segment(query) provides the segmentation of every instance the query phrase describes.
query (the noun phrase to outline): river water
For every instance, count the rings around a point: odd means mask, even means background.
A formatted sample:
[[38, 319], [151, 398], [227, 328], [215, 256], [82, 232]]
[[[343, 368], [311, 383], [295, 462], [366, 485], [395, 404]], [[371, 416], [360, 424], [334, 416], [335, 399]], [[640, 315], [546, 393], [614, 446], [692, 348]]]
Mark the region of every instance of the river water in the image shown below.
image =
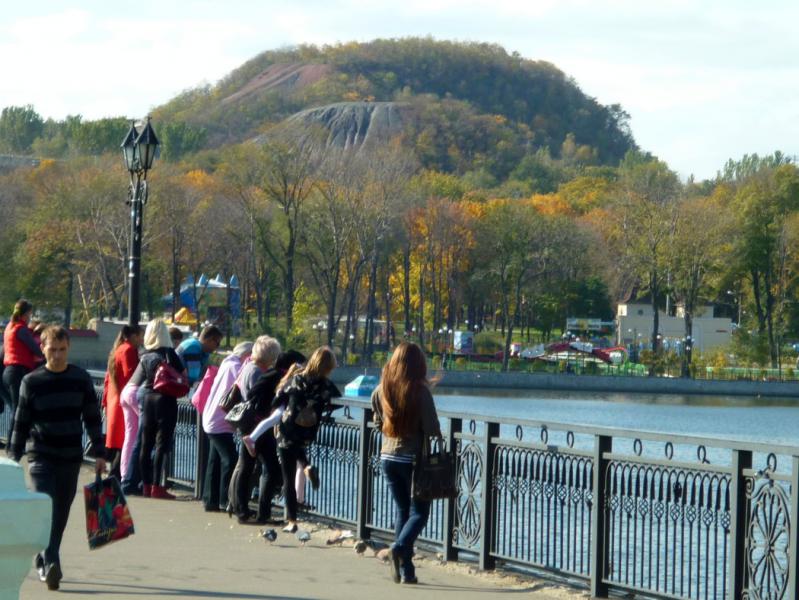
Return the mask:
[[[549, 423], [559, 423], [612, 428], [704, 438], [706, 459], [713, 464], [729, 465], [731, 457], [730, 451], [714, 447], [714, 439], [799, 447], [799, 398], [758, 398], [752, 397], [599, 393], [537, 390], [500, 390], [436, 388], [434, 392], [437, 407], [442, 411], [469, 413], [505, 419], [527, 419]], [[699, 450], [696, 444], [680, 444], [675, 440], [673, 447], [673, 459], [688, 462], [696, 461]], [[666, 450], [664, 443], [644, 440], [642, 457], [662, 459]], [[614, 442], [614, 451], [629, 453], [634, 452], [634, 439], [620, 438]], [[593, 447], [593, 437], [585, 434], [576, 434], [574, 447], [587, 450]], [[552, 427], [547, 443], [562, 446], [567, 442], [565, 433]], [[524, 427], [523, 441], [539, 442], [540, 431]], [[790, 470], [790, 459], [783, 457], [778, 462], [778, 473]], [[512, 426], [502, 426], [502, 438], [512, 438], [516, 432]], [[765, 464], [765, 453], [754, 453], [754, 465]]]

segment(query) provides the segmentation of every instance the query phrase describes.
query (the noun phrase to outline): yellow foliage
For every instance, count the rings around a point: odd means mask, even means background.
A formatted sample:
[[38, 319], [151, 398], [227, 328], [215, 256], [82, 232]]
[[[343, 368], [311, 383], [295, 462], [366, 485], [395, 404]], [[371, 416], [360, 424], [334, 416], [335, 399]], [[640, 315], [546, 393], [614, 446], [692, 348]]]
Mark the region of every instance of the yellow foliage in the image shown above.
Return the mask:
[[533, 207], [541, 214], [553, 216], [560, 215], [573, 215], [573, 209], [560, 194], [556, 193], [551, 194], [536, 194], [531, 197], [530, 202]]

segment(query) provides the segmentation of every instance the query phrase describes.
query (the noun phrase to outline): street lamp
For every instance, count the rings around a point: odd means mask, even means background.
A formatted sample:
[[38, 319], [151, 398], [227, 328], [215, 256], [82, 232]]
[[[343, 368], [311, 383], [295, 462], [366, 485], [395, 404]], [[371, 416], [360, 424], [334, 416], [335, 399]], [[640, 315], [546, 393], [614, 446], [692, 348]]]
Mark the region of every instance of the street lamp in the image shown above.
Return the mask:
[[144, 129], [139, 133], [133, 122], [121, 145], [126, 168], [129, 170], [130, 182], [128, 203], [131, 208], [131, 223], [128, 266], [129, 312], [129, 326], [138, 327], [140, 315], [140, 303], [141, 255], [143, 208], [147, 201], [148, 191], [146, 178], [148, 170], [152, 168], [160, 144], [154, 131], [148, 115]]
[[326, 324], [321, 320], [312, 325], [312, 329], [316, 331], [318, 335], [318, 346], [321, 346], [321, 337], [322, 333], [326, 328]]

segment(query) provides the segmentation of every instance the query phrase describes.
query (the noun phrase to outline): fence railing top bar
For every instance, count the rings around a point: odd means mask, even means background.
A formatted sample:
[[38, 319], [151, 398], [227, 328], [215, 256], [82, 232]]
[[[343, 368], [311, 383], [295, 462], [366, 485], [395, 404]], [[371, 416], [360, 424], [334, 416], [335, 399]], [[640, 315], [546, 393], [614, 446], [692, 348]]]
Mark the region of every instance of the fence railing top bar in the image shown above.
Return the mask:
[[[727, 438], [688, 436], [642, 430], [579, 425], [575, 424], [519, 418], [496, 417], [471, 413], [459, 413], [448, 411], [438, 411], [439, 416], [452, 419], [459, 419], [463, 421], [492, 422], [506, 425], [526, 427], [592, 435], [600, 435], [618, 438], [665, 442], [688, 445], [703, 446], [725, 449], [788, 455], [799, 457], [799, 446], [793, 446], [754, 442], [747, 442]], [[336, 405], [354, 407], [362, 409], [371, 407], [369, 401], [343, 397], [335, 400]], [[105, 371], [89, 370], [91, 376], [102, 381]]]
[[[502, 425], [529, 427], [538, 429], [545, 428], [550, 431], [568, 432], [628, 439], [640, 439], [644, 441], [670, 442], [674, 444], [678, 444], [698, 446], [784, 455], [799, 456], [799, 446], [790, 446], [713, 437], [688, 436], [642, 430], [581, 425], [548, 421], [541, 421], [521, 418], [517, 419], [448, 411], [437, 411], [439, 416], [451, 419], [459, 419], [463, 421], [490, 422]], [[349, 406], [362, 409], [372, 407], [368, 401], [351, 398], [337, 398], [334, 403], [341, 406]]]

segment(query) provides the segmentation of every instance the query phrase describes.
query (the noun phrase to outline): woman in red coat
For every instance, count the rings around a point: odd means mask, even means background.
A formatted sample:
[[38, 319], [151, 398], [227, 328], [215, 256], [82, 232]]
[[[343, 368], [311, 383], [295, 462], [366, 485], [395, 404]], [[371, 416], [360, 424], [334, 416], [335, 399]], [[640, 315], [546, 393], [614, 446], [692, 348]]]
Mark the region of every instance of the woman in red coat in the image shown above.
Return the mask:
[[28, 301], [21, 299], [15, 305], [11, 319], [4, 331], [2, 383], [6, 386], [12, 421], [16, 410], [22, 378], [34, 369], [43, 361], [44, 357], [41, 350], [28, 326], [28, 322], [33, 312], [33, 307]]
[[106, 413], [106, 446], [108, 450], [108, 459], [111, 465], [110, 473], [120, 478], [120, 462], [125, 433], [124, 417], [120, 401], [121, 392], [133, 374], [139, 362], [138, 348], [141, 342], [141, 328], [124, 325], [120, 331], [115, 341], [109, 356], [102, 403]]

